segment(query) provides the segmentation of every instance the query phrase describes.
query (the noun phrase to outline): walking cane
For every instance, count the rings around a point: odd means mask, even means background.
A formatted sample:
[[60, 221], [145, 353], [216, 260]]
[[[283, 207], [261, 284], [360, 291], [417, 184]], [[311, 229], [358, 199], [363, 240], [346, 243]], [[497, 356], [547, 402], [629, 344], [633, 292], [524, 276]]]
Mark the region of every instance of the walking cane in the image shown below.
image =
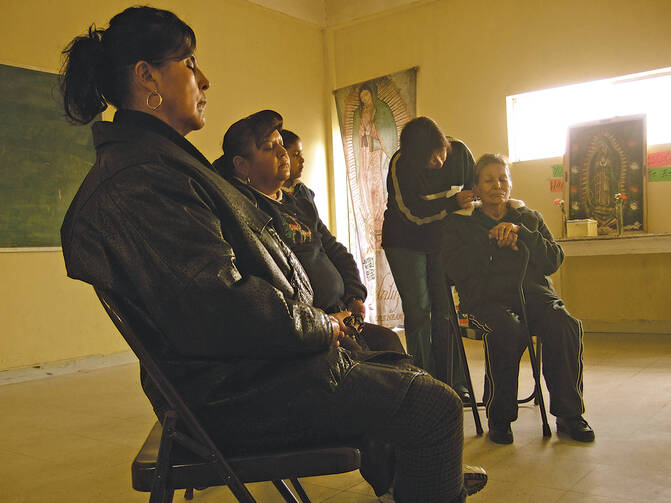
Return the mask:
[[528, 347], [535, 385], [535, 396], [540, 409], [542, 421], [543, 437], [551, 437], [551, 431], [549, 426], [541, 387], [540, 374], [540, 368], [533, 342], [532, 335], [529, 329], [523, 285], [528, 266], [530, 254], [529, 250], [525, 243], [518, 239], [517, 245], [522, 253], [523, 264], [518, 287], [519, 298], [520, 298], [522, 323], [526, 331], [528, 339]]

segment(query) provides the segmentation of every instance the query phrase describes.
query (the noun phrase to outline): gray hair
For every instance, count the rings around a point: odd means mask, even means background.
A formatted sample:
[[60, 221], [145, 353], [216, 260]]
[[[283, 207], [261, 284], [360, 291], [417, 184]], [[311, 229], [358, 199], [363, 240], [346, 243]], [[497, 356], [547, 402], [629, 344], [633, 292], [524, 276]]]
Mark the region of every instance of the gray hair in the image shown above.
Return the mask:
[[490, 164], [497, 164], [505, 167], [510, 176], [510, 168], [511, 164], [507, 157], [501, 154], [494, 154], [488, 153], [483, 155], [479, 158], [474, 166], [473, 170], [473, 174], [474, 184], [478, 184], [480, 174], [484, 167]]

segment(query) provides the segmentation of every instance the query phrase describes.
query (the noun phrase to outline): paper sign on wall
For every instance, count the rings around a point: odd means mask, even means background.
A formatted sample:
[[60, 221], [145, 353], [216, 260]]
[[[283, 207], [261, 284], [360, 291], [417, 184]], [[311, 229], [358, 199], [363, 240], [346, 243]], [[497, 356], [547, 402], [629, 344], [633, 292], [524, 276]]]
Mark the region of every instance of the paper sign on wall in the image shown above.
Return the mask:
[[652, 182], [671, 181], [671, 166], [667, 167], [659, 168], [653, 168], [648, 170], [649, 177], [649, 181]]
[[662, 152], [648, 153], [648, 167], [651, 168], [671, 167], [671, 151], [660, 151]]
[[563, 192], [563, 164], [556, 164], [551, 166], [552, 170], [552, 176], [550, 180], [550, 192]]
[[648, 154], [648, 174], [650, 182], [671, 181], [671, 151], [662, 151]]

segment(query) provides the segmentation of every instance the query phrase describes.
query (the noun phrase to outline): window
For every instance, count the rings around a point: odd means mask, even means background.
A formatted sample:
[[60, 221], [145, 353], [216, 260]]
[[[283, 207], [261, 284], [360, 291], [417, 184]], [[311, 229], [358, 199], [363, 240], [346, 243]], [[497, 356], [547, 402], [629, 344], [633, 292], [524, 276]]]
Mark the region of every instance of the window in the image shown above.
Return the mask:
[[648, 144], [671, 143], [671, 67], [658, 70], [591, 82], [520, 94], [507, 97], [508, 134], [510, 158], [512, 162], [562, 156], [565, 150], [567, 129], [570, 125], [595, 120], [642, 113], [647, 115], [647, 132]]

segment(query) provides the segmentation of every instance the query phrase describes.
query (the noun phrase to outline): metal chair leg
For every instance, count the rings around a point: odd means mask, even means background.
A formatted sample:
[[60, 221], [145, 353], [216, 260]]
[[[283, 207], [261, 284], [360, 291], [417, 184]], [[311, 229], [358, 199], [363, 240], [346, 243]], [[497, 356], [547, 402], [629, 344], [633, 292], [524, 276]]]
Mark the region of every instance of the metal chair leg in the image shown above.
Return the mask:
[[470, 372], [464, 346], [460, 326], [455, 338], [457, 347], [463, 366], [466, 381], [466, 385], [471, 398], [470, 405], [473, 414], [477, 435], [483, 435], [483, 429], [478, 409], [477, 410], [478, 405], [473, 388]]
[[[461, 359], [466, 380], [466, 386], [471, 398], [470, 406], [473, 414], [477, 435], [483, 435], [483, 429], [478, 409], [478, 405], [473, 388], [470, 372], [463, 342], [463, 338], [462, 329], [459, 325], [456, 313], [456, 309], [450, 288], [448, 294], [448, 301], [450, 312], [450, 325], [451, 327], [448, 344], [452, 347], [456, 346], [459, 358]], [[449, 361], [450, 374], [453, 380], [453, 355], [450, 355], [450, 363]], [[464, 404], [466, 407], [468, 404]]]
[[278, 491], [287, 503], [300, 503], [293, 494], [289, 488], [283, 480], [275, 480], [271, 481]]
[[[536, 382], [534, 378], [534, 387], [530, 394], [526, 397], [522, 399], [518, 399], [517, 402], [519, 404], [524, 404], [529, 402], [533, 400], [535, 405], [539, 405], [537, 397]], [[539, 366], [539, 370], [542, 366], [541, 359], [542, 343], [541, 339], [537, 336], [536, 345], [536, 353]]]
[[302, 503], [312, 503], [299, 480], [296, 477], [290, 480], [290, 481], [299, 497]]
[[149, 503], [171, 503], [173, 498], [174, 490], [168, 486], [168, 477], [171, 465], [170, 460], [173, 443], [173, 435], [177, 420], [177, 414], [173, 411], [168, 411], [165, 415], [160, 445], [157, 460], [155, 477], [152, 489], [150, 495]]
[[551, 431], [548, 422], [541, 385], [540, 376], [540, 366], [539, 361], [537, 358], [530, 333], [529, 336], [528, 347], [535, 383], [535, 392], [536, 400], [538, 403], [541, 414], [543, 434], [544, 437], [551, 437]]

